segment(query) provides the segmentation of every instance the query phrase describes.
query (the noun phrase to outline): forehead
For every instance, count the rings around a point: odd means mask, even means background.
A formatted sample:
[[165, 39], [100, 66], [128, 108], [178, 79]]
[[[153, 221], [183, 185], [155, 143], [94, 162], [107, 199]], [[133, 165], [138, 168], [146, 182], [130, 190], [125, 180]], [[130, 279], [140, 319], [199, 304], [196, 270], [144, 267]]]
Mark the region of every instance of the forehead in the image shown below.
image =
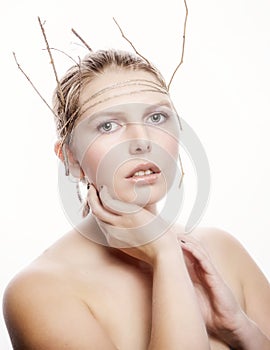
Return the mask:
[[94, 114], [105, 109], [109, 109], [115, 106], [138, 103], [141, 104], [156, 105], [160, 104], [160, 101], [168, 101], [168, 105], [171, 102], [166, 88], [160, 84], [153, 74], [141, 70], [133, 71], [126, 69], [118, 69], [113, 70], [108, 70], [96, 77], [90, 82], [86, 84], [82, 90], [80, 97], [81, 114], [81, 118]]

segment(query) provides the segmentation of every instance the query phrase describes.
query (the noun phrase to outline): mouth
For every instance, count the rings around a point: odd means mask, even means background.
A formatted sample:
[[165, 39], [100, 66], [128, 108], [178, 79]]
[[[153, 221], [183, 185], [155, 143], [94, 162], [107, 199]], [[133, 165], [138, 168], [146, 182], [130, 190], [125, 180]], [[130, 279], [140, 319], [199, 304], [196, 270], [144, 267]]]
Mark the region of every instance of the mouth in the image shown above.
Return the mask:
[[144, 164], [140, 164], [137, 166], [132, 170], [131, 171], [126, 178], [126, 179], [136, 181], [143, 181], [149, 183], [153, 183], [157, 180], [158, 176], [161, 172], [161, 171], [157, 166], [152, 163], [142, 163]]

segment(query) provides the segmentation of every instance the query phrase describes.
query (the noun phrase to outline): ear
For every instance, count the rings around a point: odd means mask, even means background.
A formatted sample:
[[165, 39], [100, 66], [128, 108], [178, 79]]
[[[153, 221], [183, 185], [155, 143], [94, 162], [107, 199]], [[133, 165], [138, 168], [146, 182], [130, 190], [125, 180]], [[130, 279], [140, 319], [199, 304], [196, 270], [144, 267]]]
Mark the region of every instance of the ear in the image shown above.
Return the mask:
[[[68, 145], [66, 144], [61, 145], [61, 141], [57, 141], [54, 146], [54, 150], [57, 156], [65, 165], [66, 166], [68, 166], [69, 173], [74, 177], [80, 180], [84, 178], [86, 176], [85, 175], [79, 163], [75, 157], [74, 157], [72, 152]], [[65, 152], [63, 152], [63, 147], [65, 147]], [[66, 160], [65, 158], [65, 153], [67, 158]]]

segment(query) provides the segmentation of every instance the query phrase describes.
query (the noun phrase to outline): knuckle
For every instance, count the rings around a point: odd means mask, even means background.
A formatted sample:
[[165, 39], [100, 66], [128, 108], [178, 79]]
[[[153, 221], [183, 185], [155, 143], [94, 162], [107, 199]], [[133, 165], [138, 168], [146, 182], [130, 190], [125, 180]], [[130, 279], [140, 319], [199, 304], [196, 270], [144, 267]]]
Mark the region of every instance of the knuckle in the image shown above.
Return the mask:
[[96, 211], [92, 208], [91, 212], [93, 214], [91, 215], [97, 216], [97, 215]]
[[96, 206], [94, 205], [91, 206], [91, 211], [94, 216], [98, 216], [98, 210]]

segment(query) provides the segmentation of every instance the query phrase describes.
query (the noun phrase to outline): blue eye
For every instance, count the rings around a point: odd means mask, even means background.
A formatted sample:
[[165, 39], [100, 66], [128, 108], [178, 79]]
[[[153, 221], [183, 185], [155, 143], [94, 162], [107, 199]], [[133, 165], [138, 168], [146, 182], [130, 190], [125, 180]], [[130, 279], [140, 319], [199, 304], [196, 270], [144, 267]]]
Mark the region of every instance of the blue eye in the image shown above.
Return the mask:
[[115, 122], [111, 121], [107, 121], [103, 123], [98, 126], [98, 130], [103, 133], [109, 133], [113, 132], [117, 129], [118, 129], [119, 126], [120, 125]]
[[150, 117], [149, 116], [147, 120], [152, 124], [160, 124], [164, 122], [165, 120], [166, 122], [167, 116], [163, 115], [165, 114], [159, 113], [154, 113], [156, 114], [152, 114]]

